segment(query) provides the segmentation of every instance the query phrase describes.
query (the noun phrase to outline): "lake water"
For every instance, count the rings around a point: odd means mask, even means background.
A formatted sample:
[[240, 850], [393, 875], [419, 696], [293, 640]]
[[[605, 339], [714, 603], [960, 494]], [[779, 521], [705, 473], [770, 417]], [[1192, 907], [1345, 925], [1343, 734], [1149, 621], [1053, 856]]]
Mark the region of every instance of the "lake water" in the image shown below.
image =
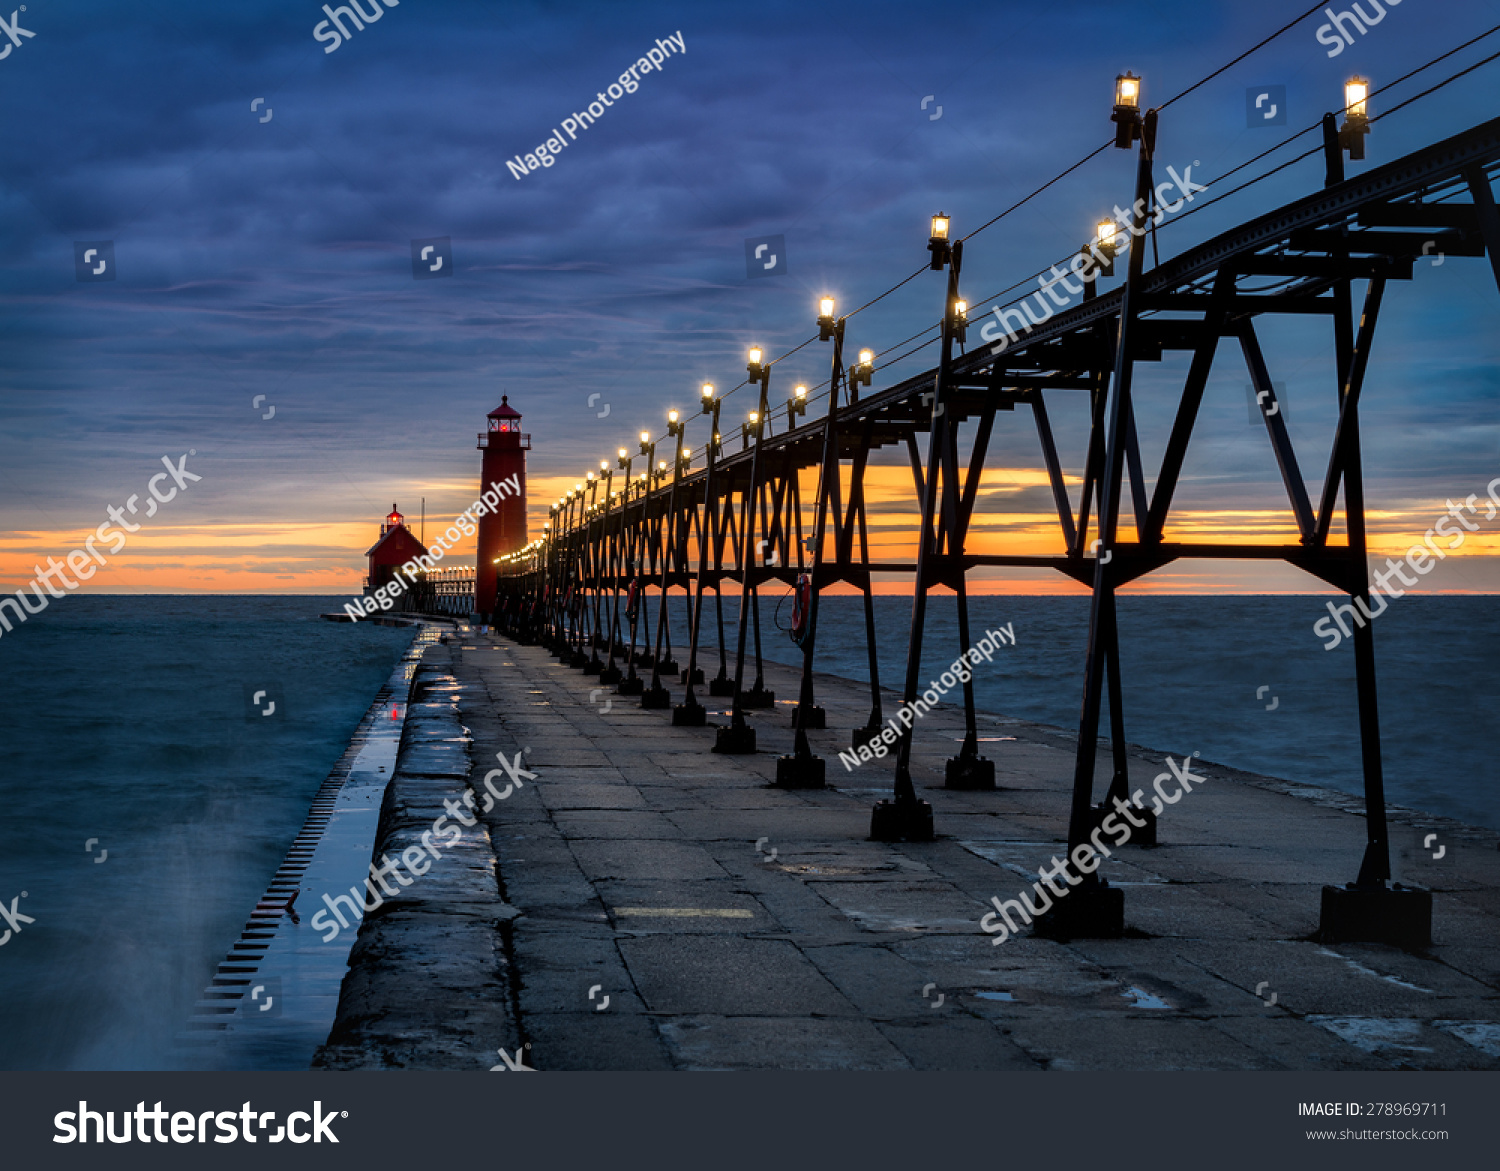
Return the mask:
[[6, 749], [0, 769], [0, 898], [36, 920], [0, 948], [0, 1064], [7, 1068], [173, 1068], [173, 1039], [302, 825], [309, 803], [413, 635], [410, 629], [320, 622], [318, 613], [339, 608], [336, 598], [69, 596], [0, 638], [0, 669], [11, 683], [0, 716], [0, 738]]

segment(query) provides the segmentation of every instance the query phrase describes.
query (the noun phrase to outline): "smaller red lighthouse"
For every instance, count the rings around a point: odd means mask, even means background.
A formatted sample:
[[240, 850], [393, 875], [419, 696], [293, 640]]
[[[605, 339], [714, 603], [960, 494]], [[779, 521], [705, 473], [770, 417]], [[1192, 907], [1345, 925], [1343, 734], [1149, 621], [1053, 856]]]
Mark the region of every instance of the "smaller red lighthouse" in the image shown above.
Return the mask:
[[379, 540], [368, 550], [369, 568], [366, 584], [366, 590], [372, 592], [391, 582], [394, 569], [427, 552], [420, 542], [405, 525], [404, 518], [394, 505], [381, 527]]
[[495, 560], [524, 546], [528, 541], [526, 513], [526, 453], [531, 447], [531, 436], [521, 432], [521, 414], [508, 404], [508, 396], [502, 396], [502, 403], [487, 416], [488, 430], [478, 435], [477, 448], [483, 451], [480, 492], [488, 491], [492, 485], [514, 480], [514, 491], [504, 495], [496, 512], [487, 513], [479, 518], [477, 540], [475, 609], [483, 614], [494, 608], [498, 573]]

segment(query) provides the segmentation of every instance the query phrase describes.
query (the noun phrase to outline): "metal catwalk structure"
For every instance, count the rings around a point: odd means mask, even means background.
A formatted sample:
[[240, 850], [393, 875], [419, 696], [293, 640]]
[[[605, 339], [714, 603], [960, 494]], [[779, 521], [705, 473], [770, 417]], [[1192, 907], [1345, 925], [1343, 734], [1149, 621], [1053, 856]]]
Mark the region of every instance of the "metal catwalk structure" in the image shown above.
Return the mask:
[[[777, 785], [823, 786], [825, 763], [811, 752], [806, 731], [824, 725], [813, 686], [820, 594], [838, 584], [863, 594], [872, 709], [855, 747], [879, 735], [884, 720], [875, 650], [872, 575], [907, 575], [912, 580], [913, 608], [903, 696], [918, 698], [928, 596], [940, 586], [957, 595], [958, 655], [970, 649], [966, 573], [987, 566], [1051, 568], [1093, 589], [1068, 846], [1079, 851], [1129, 795], [1116, 603], [1117, 589], [1180, 558], [1284, 560], [1336, 588], [1371, 613], [1358, 407], [1388, 281], [1412, 279], [1415, 261], [1437, 250], [1450, 257], [1487, 257], [1500, 287], [1500, 221], [1491, 182], [1500, 164], [1500, 118], [1351, 179], [1343, 175], [1344, 152], [1361, 157], [1362, 120], [1324, 118], [1325, 186], [1146, 270], [1146, 235], [1155, 204], [1155, 113], [1117, 105], [1118, 146], [1140, 145], [1132, 246], [1123, 286], [1059, 310], [1005, 346], [954, 352], [971, 326], [959, 294], [963, 243], [949, 243], [946, 217], [934, 217], [931, 269], [947, 272], [938, 364], [915, 378], [860, 396], [871, 380], [872, 354], [846, 364], [843, 320], [824, 301], [819, 332], [833, 347], [824, 417], [808, 419], [805, 389], [792, 393], [783, 423], [769, 396], [771, 366], [752, 350], [748, 369], [758, 408], [736, 435], [720, 433], [721, 398], [707, 385], [700, 406], [712, 429], [697, 469], [683, 439], [689, 421], [672, 412], [668, 435], [676, 449], [660, 458], [649, 433], [554, 505], [545, 536], [501, 563], [496, 623], [515, 638], [547, 644], [569, 663], [657, 709], [672, 706], [677, 725], [705, 726], [701, 693], [733, 698], [730, 722], [715, 730], [714, 752], [755, 752], [755, 731], [745, 712], [772, 702], [761, 680], [761, 586], [778, 581], [794, 590], [793, 635], [804, 653], [794, 752], [778, 761]], [[1284, 545], [1171, 542], [1164, 537], [1207, 382], [1222, 345], [1239, 353], [1254, 389], [1299, 541]], [[1367, 832], [1363, 861], [1353, 883], [1323, 889], [1323, 938], [1375, 939], [1422, 947], [1430, 937], [1431, 895], [1391, 884], [1371, 623], [1356, 621], [1353, 634]], [[1044, 556], [970, 552], [966, 541], [994, 428], [1022, 425], [1018, 408], [1027, 408], [1056, 508], [1060, 552]], [[1336, 372], [1337, 423], [1311, 490], [1281, 414], [1261, 338], [1265, 320], [1284, 315], [1327, 321]], [[920, 525], [915, 562], [871, 559], [866, 498], [870, 455], [888, 447], [905, 448]], [[1159, 469], [1148, 493], [1131, 393], [1136, 367], [1174, 351], [1191, 355]], [[1124, 892], [1092, 874], [1037, 922], [1037, 930], [1063, 937], [1120, 934]], [[873, 811], [871, 835], [880, 840], [928, 840], [934, 835], [931, 807], [917, 797], [911, 774], [912, 725], [895, 745], [894, 792]], [[1048, 398], [1060, 392], [1088, 392], [1092, 410], [1078, 506], [1071, 499], [1048, 413]], [[972, 683], [964, 682], [966, 737], [945, 772], [951, 788], [994, 789], [995, 765], [979, 755]], [[1107, 687], [1114, 769], [1099, 802], [1095, 776], [1099, 724]], [[666, 598], [688, 608], [690, 644], [672, 648]], [[1154, 844], [1156, 827], [1149, 811], [1138, 811], [1147, 824], [1136, 840]], [[817, 489], [804, 501], [803, 472]], [[1329, 541], [1341, 522], [1347, 540]]]

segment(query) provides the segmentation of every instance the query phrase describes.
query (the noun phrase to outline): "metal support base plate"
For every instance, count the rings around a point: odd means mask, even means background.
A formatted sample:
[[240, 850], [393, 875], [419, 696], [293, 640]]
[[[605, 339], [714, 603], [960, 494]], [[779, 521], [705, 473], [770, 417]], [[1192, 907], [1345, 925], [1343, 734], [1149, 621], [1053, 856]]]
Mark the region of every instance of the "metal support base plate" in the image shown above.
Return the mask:
[[952, 790], [981, 791], [991, 791], [995, 789], [995, 767], [993, 761], [983, 757], [971, 758], [956, 757], [947, 761], [945, 767], [945, 788]]
[[676, 727], [703, 727], [706, 723], [706, 710], [702, 705], [695, 702], [691, 705], [685, 704], [678, 704], [673, 708], [672, 725]]
[[731, 725], [718, 728], [716, 735], [716, 741], [713, 752], [723, 754], [747, 755], [756, 753], [756, 729], [747, 725], [738, 729]]
[[1318, 940], [1325, 943], [1354, 942], [1379, 942], [1410, 950], [1419, 950], [1431, 947], [1432, 925], [1432, 896], [1430, 891], [1399, 886], [1362, 889], [1350, 885], [1342, 888], [1323, 886]]
[[883, 801], [877, 803], [872, 812], [870, 840], [887, 842], [904, 841], [930, 841], [935, 838], [931, 805], [924, 801]]
[[1069, 888], [1067, 893], [1056, 900], [1051, 908], [1033, 923], [1035, 934], [1047, 938], [1065, 940], [1076, 938], [1120, 938], [1124, 933], [1124, 891], [1120, 888], [1101, 884]]
[[825, 759], [816, 756], [800, 757], [793, 755], [778, 757], [775, 786], [783, 788], [808, 789], [820, 789], [826, 787], [825, 774]]

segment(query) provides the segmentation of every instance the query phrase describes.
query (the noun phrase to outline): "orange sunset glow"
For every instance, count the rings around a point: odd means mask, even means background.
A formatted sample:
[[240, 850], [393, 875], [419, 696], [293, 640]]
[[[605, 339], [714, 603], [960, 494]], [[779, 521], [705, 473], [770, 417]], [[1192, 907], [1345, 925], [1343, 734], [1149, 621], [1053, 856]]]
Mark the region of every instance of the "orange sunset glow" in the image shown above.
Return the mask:
[[[146, 523], [82, 588], [90, 593], [359, 593], [365, 572], [364, 552], [378, 536], [379, 514], [325, 521], [269, 520], [251, 523]], [[1049, 492], [1044, 470], [1030, 468], [991, 468], [984, 471], [967, 547], [974, 554], [1057, 555], [1062, 548], [1056, 512], [1036, 506]], [[1195, 593], [1219, 590], [1252, 593], [1319, 592], [1322, 584], [1281, 563], [1196, 562], [1171, 565], [1128, 587], [1142, 593]], [[915, 556], [917, 508], [908, 467], [872, 464], [866, 478], [871, 559], [909, 563]], [[1186, 542], [1234, 541], [1264, 545], [1296, 544], [1296, 527], [1288, 510], [1273, 508], [1185, 509], [1173, 513], [1166, 538]], [[1479, 524], [1425, 588], [1434, 592], [1490, 592], [1500, 578], [1500, 527], [1485, 523], [1483, 506], [1469, 522]], [[63, 562], [91, 530], [36, 528], [0, 533], [0, 579], [10, 591], [27, 584], [50, 555]], [[1445, 500], [1422, 500], [1402, 508], [1372, 509], [1368, 517], [1371, 556], [1402, 557], [1445, 511]], [[976, 569], [971, 574], [970, 591], [980, 594], [1073, 593], [1081, 587], [1050, 570]], [[429, 538], [449, 526], [474, 486], [447, 480], [425, 486], [429, 501], [443, 501], [442, 513], [430, 508], [425, 521]], [[577, 477], [532, 473], [529, 482], [531, 533], [539, 535], [550, 502], [572, 489]], [[467, 538], [448, 558], [450, 566], [474, 564], [474, 537]], [[804, 471], [801, 482], [807, 524], [816, 488], [816, 469]], [[878, 580], [877, 593], [909, 594], [908, 579]], [[1082, 482], [1071, 474], [1066, 479], [1075, 507]], [[407, 514], [415, 532], [419, 518]]]

